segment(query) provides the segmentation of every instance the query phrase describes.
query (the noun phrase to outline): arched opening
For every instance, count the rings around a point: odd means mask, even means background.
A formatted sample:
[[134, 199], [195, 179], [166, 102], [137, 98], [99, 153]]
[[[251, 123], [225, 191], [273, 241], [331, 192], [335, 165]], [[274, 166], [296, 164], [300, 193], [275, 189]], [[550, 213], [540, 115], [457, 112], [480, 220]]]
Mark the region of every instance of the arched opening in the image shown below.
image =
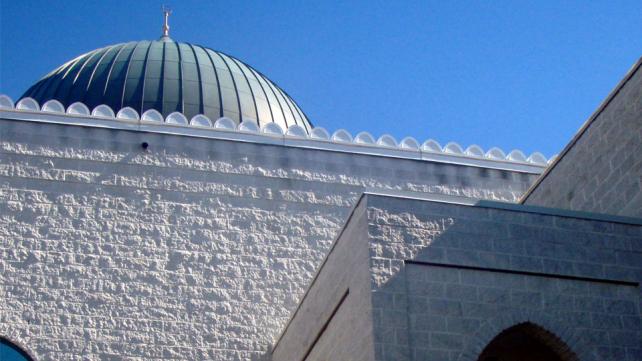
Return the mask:
[[578, 357], [574, 354], [566, 344], [555, 335], [541, 327], [532, 323], [526, 322], [511, 327], [503, 331], [492, 340], [484, 349], [478, 359], [478, 361], [579, 361]]
[[33, 359], [23, 350], [16, 345], [9, 341], [1, 337], [0, 338], [0, 361], [33, 361]]

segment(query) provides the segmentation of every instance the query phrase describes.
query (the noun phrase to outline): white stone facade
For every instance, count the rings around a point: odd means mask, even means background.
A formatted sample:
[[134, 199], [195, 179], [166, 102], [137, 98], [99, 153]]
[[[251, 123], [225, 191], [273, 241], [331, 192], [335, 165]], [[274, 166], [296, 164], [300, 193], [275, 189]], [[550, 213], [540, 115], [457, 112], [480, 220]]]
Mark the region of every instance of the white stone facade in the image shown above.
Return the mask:
[[[249, 360], [263, 358], [285, 324], [359, 196], [369, 188], [389, 192], [427, 193], [516, 201], [539, 174], [441, 162], [249, 142], [96, 127], [11, 119], [17, 114], [38, 118], [39, 112], [3, 111], [0, 123], [0, 298], [0, 335], [24, 347], [36, 360], [173, 359]], [[83, 116], [56, 115], [76, 122]], [[500, 169], [511, 163], [497, 162]]]
[[[642, 221], [637, 218], [642, 197], [640, 147], [641, 83], [639, 62], [542, 177], [547, 160], [538, 153], [505, 152], [427, 141], [421, 145], [410, 136], [399, 142], [387, 135], [376, 139], [366, 132], [353, 136], [343, 130], [289, 128], [220, 119], [214, 122], [200, 115], [189, 120], [177, 112], [165, 118], [150, 110], [140, 116], [130, 107], [115, 112], [103, 105], [91, 110], [78, 102], [66, 108], [53, 99], [40, 106], [31, 98], [14, 102], [0, 95], [0, 341], [9, 340], [37, 360], [419, 360], [475, 361], [505, 330], [524, 325], [566, 361], [641, 360]], [[515, 204], [526, 191], [525, 206]], [[567, 211], [602, 211], [611, 215]]]

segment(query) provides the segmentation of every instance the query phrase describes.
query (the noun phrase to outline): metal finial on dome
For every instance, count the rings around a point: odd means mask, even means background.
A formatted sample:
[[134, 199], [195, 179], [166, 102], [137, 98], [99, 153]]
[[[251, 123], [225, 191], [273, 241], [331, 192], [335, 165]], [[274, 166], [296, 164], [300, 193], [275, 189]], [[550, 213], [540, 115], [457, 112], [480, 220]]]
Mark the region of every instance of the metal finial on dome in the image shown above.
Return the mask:
[[162, 28], [162, 32], [161, 40], [165, 40], [170, 39], [169, 36], [169, 30], [170, 28], [168, 24], [168, 20], [169, 16], [172, 12], [170, 8], [163, 5], [162, 10], [164, 14], [164, 24]]

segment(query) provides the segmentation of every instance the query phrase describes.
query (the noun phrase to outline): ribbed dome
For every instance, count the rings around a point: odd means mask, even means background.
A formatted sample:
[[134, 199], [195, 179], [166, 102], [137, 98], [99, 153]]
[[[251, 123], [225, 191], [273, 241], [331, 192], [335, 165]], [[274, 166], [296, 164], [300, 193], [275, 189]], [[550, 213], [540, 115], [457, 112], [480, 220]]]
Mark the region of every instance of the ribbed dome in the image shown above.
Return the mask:
[[28, 89], [22, 97], [32, 97], [41, 104], [52, 99], [58, 100], [66, 107], [78, 100], [91, 108], [104, 103], [115, 110], [130, 106], [141, 114], [148, 109], [156, 109], [165, 116], [176, 111], [183, 113], [188, 119], [197, 114], [203, 114], [213, 120], [226, 116], [238, 122], [249, 119], [257, 121], [260, 126], [272, 121], [284, 128], [296, 123], [308, 131], [312, 128], [306, 116], [292, 99], [282, 90], [262, 74], [237, 59], [223, 53], [199, 46], [165, 39], [166, 40], [132, 42], [114, 45], [95, 50], [80, 56], [57, 68]]

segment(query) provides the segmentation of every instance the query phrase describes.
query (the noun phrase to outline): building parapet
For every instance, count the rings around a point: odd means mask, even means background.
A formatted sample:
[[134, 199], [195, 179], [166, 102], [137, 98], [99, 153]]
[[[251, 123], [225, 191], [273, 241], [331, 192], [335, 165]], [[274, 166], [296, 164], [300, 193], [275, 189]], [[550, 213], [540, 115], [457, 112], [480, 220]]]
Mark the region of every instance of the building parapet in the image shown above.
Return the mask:
[[541, 153], [535, 152], [527, 157], [521, 150], [513, 150], [507, 154], [496, 146], [486, 151], [475, 144], [465, 148], [454, 142], [450, 142], [442, 147], [437, 141], [430, 139], [421, 144], [414, 137], [406, 137], [398, 142], [393, 136], [385, 134], [376, 139], [369, 132], [361, 132], [354, 136], [344, 129], [340, 129], [331, 134], [323, 127], [316, 127], [307, 132], [302, 126], [294, 124], [284, 130], [276, 123], [268, 123], [260, 127], [253, 120], [245, 120], [237, 125], [231, 118], [223, 117], [213, 121], [200, 113], [188, 120], [183, 114], [176, 112], [164, 117], [157, 110], [151, 109], [140, 115], [132, 108], [126, 107], [115, 112], [108, 105], [100, 105], [91, 110], [83, 103], [77, 102], [70, 105], [67, 109], [57, 100], [49, 100], [41, 106], [33, 98], [24, 98], [15, 103], [7, 95], [0, 95], [0, 117], [7, 119], [64, 124], [170, 134], [216, 139], [240, 141], [351, 153], [448, 163], [537, 174], [541, 174], [555, 157], [548, 159]]

